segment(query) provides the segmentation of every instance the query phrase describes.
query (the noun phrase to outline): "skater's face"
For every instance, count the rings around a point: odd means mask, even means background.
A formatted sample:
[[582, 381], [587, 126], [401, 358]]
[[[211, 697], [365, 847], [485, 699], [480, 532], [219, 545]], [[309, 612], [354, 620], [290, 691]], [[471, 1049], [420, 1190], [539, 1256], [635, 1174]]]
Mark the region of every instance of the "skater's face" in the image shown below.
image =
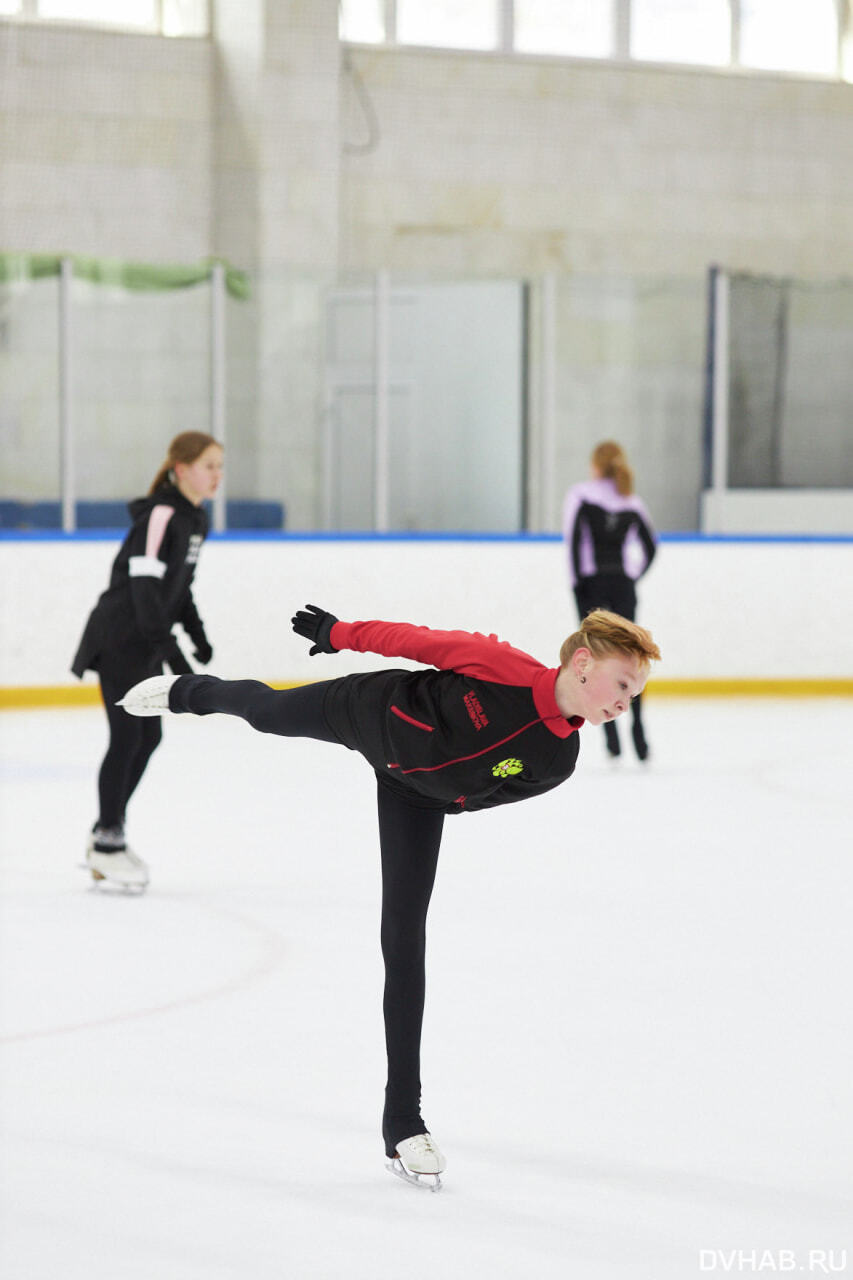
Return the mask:
[[223, 451], [220, 445], [211, 444], [191, 463], [177, 463], [174, 467], [178, 488], [190, 502], [198, 506], [204, 501], [212, 498], [218, 489], [223, 473]]
[[577, 680], [576, 692], [579, 706], [577, 712], [591, 725], [600, 725], [616, 718], [627, 710], [632, 699], [642, 691], [647, 677], [647, 670], [636, 658], [618, 654], [596, 659], [587, 649], [579, 649], [573, 657], [572, 663]]

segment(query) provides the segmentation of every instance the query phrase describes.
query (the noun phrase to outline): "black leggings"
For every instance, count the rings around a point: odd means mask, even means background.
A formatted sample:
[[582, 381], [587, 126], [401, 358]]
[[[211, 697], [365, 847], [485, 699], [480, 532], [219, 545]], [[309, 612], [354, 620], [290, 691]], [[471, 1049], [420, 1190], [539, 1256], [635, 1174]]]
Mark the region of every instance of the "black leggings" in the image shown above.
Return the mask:
[[[388, 1069], [383, 1120], [383, 1137], [388, 1155], [393, 1157], [397, 1143], [426, 1129], [420, 1114], [420, 1047], [425, 994], [426, 919], [435, 878], [444, 817], [443, 811], [420, 807], [378, 782], [377, 793], [382, 879], [381, 944], [386, 973], [383, 1005]], [[171, 687], [170, 709], [204, 715], [217, 712], [238, 716], [259, 731], [289, 737], [306, 737], [339, 744], [340, 740], [324, 717], [323, 706], [329, 682], [320, 682], [278, 692], [254, 680], [225, 681], [209, 676], [183, 676]]]
[[[631, 621], [635, 621], [636, 605], [636, 592], [633, 580], [626, 575], [613, 573], [580, 578], [574, 590], [580, 621], [593, 609], [600, 608], [610, 610]], [[641, 696], [637, 695], [631, 702], [634, 738], [645, 743], [642, 721]], [[608, 748], [612, 755], [619, 754], [621, 748], [616, 723], [612, 721], [603, 724]]]
[[98, 824], [103, 827], [123, 826], [127, 805], [141, 778], [151, 756], [162, 739], [161, 718], [134, 718], [115, 704], [135, 683], [162, 672], [162, 663], [147, 661], [131, 664], [107, 654], [101, 656], [98, 674], [109, 727], [109, 743], [99, 771], [98, 782], [99, 811]]

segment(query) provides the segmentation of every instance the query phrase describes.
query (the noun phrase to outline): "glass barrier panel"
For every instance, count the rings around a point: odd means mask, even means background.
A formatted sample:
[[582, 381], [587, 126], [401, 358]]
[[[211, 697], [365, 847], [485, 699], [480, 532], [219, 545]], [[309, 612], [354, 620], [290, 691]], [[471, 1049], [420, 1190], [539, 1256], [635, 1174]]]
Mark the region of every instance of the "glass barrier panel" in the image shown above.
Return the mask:
[[23, 268], [19, 278], [0, 284], [0, 528], [60, 527], [59, 348], [59, 296], [58, 277], [31, 280]]

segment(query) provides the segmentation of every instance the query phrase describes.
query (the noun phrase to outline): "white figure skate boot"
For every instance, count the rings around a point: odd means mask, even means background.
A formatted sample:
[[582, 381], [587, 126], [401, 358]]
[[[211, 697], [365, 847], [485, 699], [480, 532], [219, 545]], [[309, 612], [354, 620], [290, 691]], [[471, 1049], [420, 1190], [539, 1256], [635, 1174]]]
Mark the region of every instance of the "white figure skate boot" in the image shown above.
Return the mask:
[[136, 716], [159, 716], [169, 711], [168, 699], [171, 686], [179, 676], [163, 674], [151, 677], [140, 682], [129, 689], [116, 705], [121, 706], [130, 714]]
[[440, 1175], [446, 1168], [446, 1160], [432, 1137], [429, 1133], [422, 1133], [397, 1143], [395, 1158], [386, 1167], [397, 1176], [413, 1185], [437, 1192], [442, 1186]]
[[96, 884], [103, 882], [114, 884], [128, 891], [144, 892], [149, 882], [148, 866], [126, 844], [123, 831], [120, 827], [108, 828], [96, 826], [90, 837], [87, 849], [85, 866], [89, 869]]

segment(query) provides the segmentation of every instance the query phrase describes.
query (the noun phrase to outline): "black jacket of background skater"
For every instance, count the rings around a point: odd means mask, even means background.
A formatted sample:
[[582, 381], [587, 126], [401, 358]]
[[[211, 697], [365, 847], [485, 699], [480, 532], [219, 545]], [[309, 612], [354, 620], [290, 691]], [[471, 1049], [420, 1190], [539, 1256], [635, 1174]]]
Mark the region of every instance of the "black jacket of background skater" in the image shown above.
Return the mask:
[[330, 630], [333, 647], [406, 658], [438, 667], [435, 671], [390, 670], [346, 676], [328, 683], [323, 709], [329, 725], [345, 745], [360, 752], [374, 768], [382, 784], [405, 796], [409, 802], [453, 814], [484, 809], [533, 797], [557, 786], [573, 774], [579, 750], [578, 730], [584, 722], [579, 716], [568, 720], [557, 708], [554, 689], [559, 669], [551, 669], [497, 637], [459, 631], [441, 631], [399, 623], [367, 621], [349, 623], [338, 621]]
[[[71, 669], [80, 678], [87, 669], [99, 670], [104, 652], [120, 653], [128, 669], [153, 667], [178, 651], [171, 627], [179, 621], [197, 648], [208, 648], [205, 631], [192, 596], [192, 584], [199, 553], [208, 531], [208, 518], [203, 508], [193, 505], [172, 483], [165, 483], [151, 495], [128, 504], [133, 523], [113, 563], [109, 586], [99, 599], [88, 620]], [[185, 662], [179, 669], [188, 670]]]

